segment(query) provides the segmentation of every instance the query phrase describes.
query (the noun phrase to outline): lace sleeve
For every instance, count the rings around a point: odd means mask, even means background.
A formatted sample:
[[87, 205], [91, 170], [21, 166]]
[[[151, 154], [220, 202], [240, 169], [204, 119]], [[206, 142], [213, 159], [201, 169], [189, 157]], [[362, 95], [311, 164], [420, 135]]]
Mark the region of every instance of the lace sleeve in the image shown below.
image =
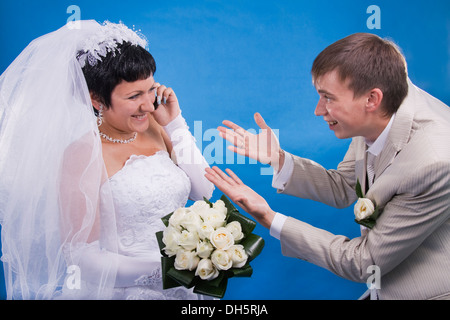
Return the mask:
[[184, 118], [179, 114], [174, 120], [164, 127], [167, 134], [168, 134], [173, 145], [173, 148], [171, 156], [175, 163], [187, 174], [191, 181], [191, 191], [189, 198], [194, 201], [201, 200], [205, 197], [210, 199], [214, 190], [214, 186], [210, 181], [205, 178], [205, 168], [209, 167], [209, 166], [196, 144], [195, 138], [191, 134]]

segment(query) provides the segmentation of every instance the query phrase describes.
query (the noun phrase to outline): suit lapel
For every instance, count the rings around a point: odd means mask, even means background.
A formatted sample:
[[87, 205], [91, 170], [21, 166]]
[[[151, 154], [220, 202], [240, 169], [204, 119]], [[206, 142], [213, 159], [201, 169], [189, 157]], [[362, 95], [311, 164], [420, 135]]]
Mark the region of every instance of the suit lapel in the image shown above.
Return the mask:
[[387, 169], [394, 160], [397, 155], [407, 143], [409, 141], [412, 129], [414, 113], [414, 105], [412, 102], [413, 98], [411, 90], [397, 112], [393, 123], [389, 133], [388, 138], [384, 147], [380, 154], [377, 157], [374, 165], [375, 167], [375, 180]]
[[375, 170], [375, 180], [388, 168], [395, 158], [398, 153], [401, 149], [398, 149], [396, 145], [393, 144], [388, 141], [382, 151], [376, 159], [375, 162], [374, 166]]
[[[413, 120], [416, 106], [414, 105], [417, 103], [413, 84], [408, 79], [409, 87], [409, 91], [407, 96], [397, 112], [386, 142], [384, 148], [376, 158], [374, 165], [375, 173], [374, 184], [378, 177], [391, 165], [395, 158], [409, 140], [413, 130]], [[363, 191], [367, 190], [367, 147], [363, 137], [355, 137], [355, 164], [355, 173], [356, 177], [360, 182]]]
[[367, 190], [366, 185], [367, 181], [366, 177], [367, 173], [366, 166], [366, 152], [367, 148], [364, 139], [361, 137], [356, 137], [355, 140], [357, 140], [355, 144], [355, 174], [361, 185], [361, 187], [364, 193]]

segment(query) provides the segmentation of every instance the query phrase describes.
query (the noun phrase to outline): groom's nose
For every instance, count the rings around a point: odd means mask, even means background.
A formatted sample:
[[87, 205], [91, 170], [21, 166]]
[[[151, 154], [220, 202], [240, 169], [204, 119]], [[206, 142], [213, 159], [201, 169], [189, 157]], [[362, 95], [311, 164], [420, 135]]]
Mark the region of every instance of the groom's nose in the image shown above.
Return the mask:
[[321, 97], [318, 102], [315, 110], [314, 113], [317, 116], [324, 116], [328, 113], [326, 108], [325, 103]]

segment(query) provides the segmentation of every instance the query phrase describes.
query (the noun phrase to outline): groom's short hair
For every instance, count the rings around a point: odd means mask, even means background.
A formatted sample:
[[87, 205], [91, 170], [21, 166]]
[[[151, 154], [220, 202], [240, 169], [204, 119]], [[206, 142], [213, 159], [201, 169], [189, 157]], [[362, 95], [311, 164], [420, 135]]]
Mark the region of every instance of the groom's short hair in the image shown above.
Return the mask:
[[356, 33], [339, 40], [326, 48], [318, 55], [314, 61], [311, 72], [314, 84], [318, 78], [336, 69], [341, 81], [349, 80], [349, 89], [353, 90], [355, 97], [358, 97], [372, 89], [379, 88], [383, 93], [382, 107], [386, 116], [390, 116], [396, 112], [406, 96], [408, 91], [407, 74], [407, 65], [405, 59], [397, 45], [391, 41], [381, 38], [376, 35], [367, 33]]

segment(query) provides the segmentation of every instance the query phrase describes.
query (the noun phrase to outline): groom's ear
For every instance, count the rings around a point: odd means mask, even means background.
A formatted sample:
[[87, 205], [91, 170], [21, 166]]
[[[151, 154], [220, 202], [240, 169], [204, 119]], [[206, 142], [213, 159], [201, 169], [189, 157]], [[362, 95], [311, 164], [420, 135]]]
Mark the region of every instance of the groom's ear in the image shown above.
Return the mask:
[[367, 95], [366, 110], [368, 112], [374, 112], [376, 111], [381, 107], [383, 98], [383, 93], [380, 88], [375, 88], [371, 90], [370, 90]]

